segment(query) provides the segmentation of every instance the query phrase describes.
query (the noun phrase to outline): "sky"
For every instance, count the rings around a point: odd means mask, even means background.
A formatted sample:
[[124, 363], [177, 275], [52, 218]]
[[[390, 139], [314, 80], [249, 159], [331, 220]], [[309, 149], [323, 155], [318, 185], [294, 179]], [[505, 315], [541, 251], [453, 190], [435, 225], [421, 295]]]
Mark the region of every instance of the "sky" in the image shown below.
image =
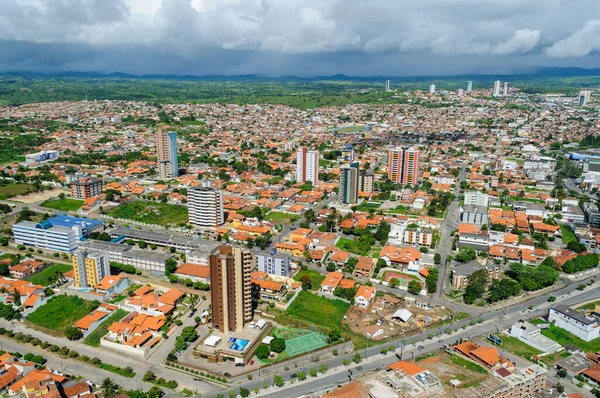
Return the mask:
[[0, 0], [0, 70], [121, 72], [139, 74], [239, 75], [244, 74], [319, 76], [338, 74], [357, 76], [389, 76], [522, 73], [536, 67], [557, 66], [600, 67], [600, 1], [596, 0]]

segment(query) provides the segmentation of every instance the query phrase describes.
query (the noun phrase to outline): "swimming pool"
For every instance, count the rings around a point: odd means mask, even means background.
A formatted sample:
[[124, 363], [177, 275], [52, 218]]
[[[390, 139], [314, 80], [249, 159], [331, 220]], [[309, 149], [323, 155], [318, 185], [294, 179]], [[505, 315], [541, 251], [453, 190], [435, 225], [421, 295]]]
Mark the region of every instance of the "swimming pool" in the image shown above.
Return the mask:
[[229, 343], [231, 343], [230, 348], [233, 350], [239, 351], [243, 351], [249, 342], [249, 340], [239, 339], [233, 337], [229, 339]]

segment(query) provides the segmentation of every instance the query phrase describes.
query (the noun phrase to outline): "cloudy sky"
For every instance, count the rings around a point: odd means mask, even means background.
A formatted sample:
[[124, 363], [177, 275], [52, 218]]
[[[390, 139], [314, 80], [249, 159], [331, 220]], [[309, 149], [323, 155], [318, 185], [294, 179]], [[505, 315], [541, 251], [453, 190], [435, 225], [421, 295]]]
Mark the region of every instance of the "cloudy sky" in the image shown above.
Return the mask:
[[67, 71], [87, 71], [205, 75], [209, 74], [328, 75], [340, 73], [359, 76], [378, 75], [420, 75], [484, 73], [514, 73], [540, 66], [561, 66], [600, 67], [600, 1], [596, 0], [0, 0], [0, 70]]

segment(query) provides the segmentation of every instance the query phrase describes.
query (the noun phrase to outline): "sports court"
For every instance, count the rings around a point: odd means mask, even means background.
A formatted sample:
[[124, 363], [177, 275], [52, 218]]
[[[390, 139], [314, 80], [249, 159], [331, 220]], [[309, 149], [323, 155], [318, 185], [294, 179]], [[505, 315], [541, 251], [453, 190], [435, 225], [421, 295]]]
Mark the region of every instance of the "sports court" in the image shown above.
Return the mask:
[[286, 347], [285, 351], [291, 356], [295, 356], [324, 347], [328, 345], [327, 341], [327, 337], [322, 334], [313, 332], [301, 336], [290, 339], [286, 341]]

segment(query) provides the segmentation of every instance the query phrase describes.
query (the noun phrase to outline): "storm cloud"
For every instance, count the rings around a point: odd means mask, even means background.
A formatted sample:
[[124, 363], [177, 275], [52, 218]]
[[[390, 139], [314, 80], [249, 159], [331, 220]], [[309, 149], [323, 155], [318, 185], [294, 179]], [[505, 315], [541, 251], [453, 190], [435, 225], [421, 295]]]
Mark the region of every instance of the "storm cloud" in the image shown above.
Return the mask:
[[0, 0], [0, 70], [75, 70], [120, 71], [132, 73], [215, 74], [261, 73], [275, 75], [289, 74], [310, 75], [342, 73], [360, 75], [395, 75], [476, 73], [510, 73], [516, 69], [537, 66], [600, 66], [600, 3], [596, 0], [377, 0], [373, 1], [345, 0]]

